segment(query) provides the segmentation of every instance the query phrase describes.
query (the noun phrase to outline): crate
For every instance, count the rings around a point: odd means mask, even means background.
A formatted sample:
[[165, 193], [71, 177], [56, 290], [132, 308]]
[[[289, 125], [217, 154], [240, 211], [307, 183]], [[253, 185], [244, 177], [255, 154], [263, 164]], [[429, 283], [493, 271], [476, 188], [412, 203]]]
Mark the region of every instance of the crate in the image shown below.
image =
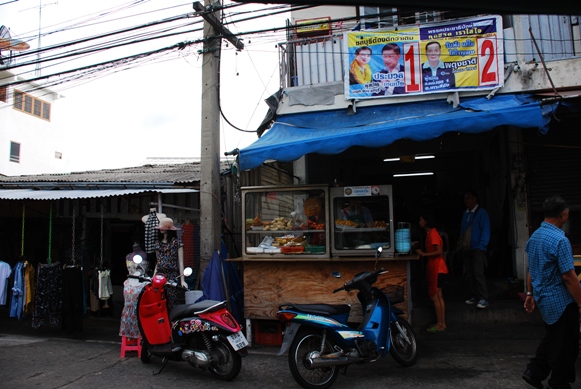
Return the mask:
[[274, 346], [280, 346], [282, 343], [282, 323], [278, 321], [270, 320], [254, 320], [253, 326], [254, 328], [253, 335], [254, 333], [254, 339], [253, 343], [261, 345]]

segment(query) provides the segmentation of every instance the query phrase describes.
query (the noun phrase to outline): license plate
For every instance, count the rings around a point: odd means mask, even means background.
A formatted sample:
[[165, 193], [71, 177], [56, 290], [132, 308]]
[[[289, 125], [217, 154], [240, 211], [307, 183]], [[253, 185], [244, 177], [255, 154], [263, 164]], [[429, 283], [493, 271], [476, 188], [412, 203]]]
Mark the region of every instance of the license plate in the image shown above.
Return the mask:
[[249, 344], [247, 340], [241, 331], [238, 332], [227, 337], [228, 340], [231, 345], [234, 349], [236, 351], [237, 351], [245, 347]]

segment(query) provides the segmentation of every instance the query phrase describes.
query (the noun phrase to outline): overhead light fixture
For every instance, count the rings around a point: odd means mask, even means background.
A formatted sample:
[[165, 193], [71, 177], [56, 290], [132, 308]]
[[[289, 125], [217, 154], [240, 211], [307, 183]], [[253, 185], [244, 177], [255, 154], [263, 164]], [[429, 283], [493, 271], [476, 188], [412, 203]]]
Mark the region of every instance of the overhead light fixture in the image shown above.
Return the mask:
[[435, 173], [431, 172], [419, 172], [415, 173], [406, 173], [394, 174], [393, 176], [394, 178], [401, 177], [423, 176], [433, 175]]
[[416, 155], [411, 157], [409, 156], [405, 156], [393, 158], [387, 158], [382, 161], [386, 162], [395, 162], [397, 161], [408, 162], [411, 160], [431, 159], [435, 159], [435, 155]]

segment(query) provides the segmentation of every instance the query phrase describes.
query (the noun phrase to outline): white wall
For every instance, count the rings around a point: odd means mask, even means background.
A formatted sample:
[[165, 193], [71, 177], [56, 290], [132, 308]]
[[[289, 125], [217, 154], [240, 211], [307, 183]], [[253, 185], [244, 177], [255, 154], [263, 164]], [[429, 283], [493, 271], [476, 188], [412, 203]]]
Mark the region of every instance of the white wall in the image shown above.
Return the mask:
[[293, 11], [291, 17], [294, 24], [295, 19], [296, 20], [317, 18], [320, 17], [325, 17], [329, 16], [332, 20], [342, 18], [355, 16], [357, 11], [357, 6], [319, 6], [317, 7], [310, 8], [303, 10]]
[[[57, 94], [45, 90], [31, 91], [30, 85], [22, 84], [15, 87], [8, 87], [7, 102], [0, 102], [0, 174], [11, 176], [50, 173], [60, 173], [65, 172], [65, 161], [66, 155], [62, 138], [62, 118], [59, 114], [59, 109], [62, 101]], [[51, 120], [47, 121], [37, 117], [13, 108], [13, 93], [15, 88], [51, 104]], [[20, 163], [10, 161], [10, 142], [20, 143]], [[55, 158], [55, 152], [63, 153], [62, 159]], [[3, 80], [8, 72], [0, 72]]]

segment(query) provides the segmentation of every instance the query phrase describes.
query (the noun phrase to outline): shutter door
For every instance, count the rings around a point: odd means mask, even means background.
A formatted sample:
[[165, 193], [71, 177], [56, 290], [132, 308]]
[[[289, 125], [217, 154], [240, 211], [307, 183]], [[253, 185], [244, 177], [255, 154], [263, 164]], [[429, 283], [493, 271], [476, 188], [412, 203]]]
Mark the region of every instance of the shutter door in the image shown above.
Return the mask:
[[568, 123], [562, 123], [557, 126], [553, 126], [545, 136], [539, 136], [536, 129], [523, 130], [523, 138], [525, 146], [528, 198], [532, 212], [542, 211], [542, 202], [548, 197], [555, 194], [560, 194], [570, 205], [581, 205], [581, 131], [578, 124], [569, 119]]

